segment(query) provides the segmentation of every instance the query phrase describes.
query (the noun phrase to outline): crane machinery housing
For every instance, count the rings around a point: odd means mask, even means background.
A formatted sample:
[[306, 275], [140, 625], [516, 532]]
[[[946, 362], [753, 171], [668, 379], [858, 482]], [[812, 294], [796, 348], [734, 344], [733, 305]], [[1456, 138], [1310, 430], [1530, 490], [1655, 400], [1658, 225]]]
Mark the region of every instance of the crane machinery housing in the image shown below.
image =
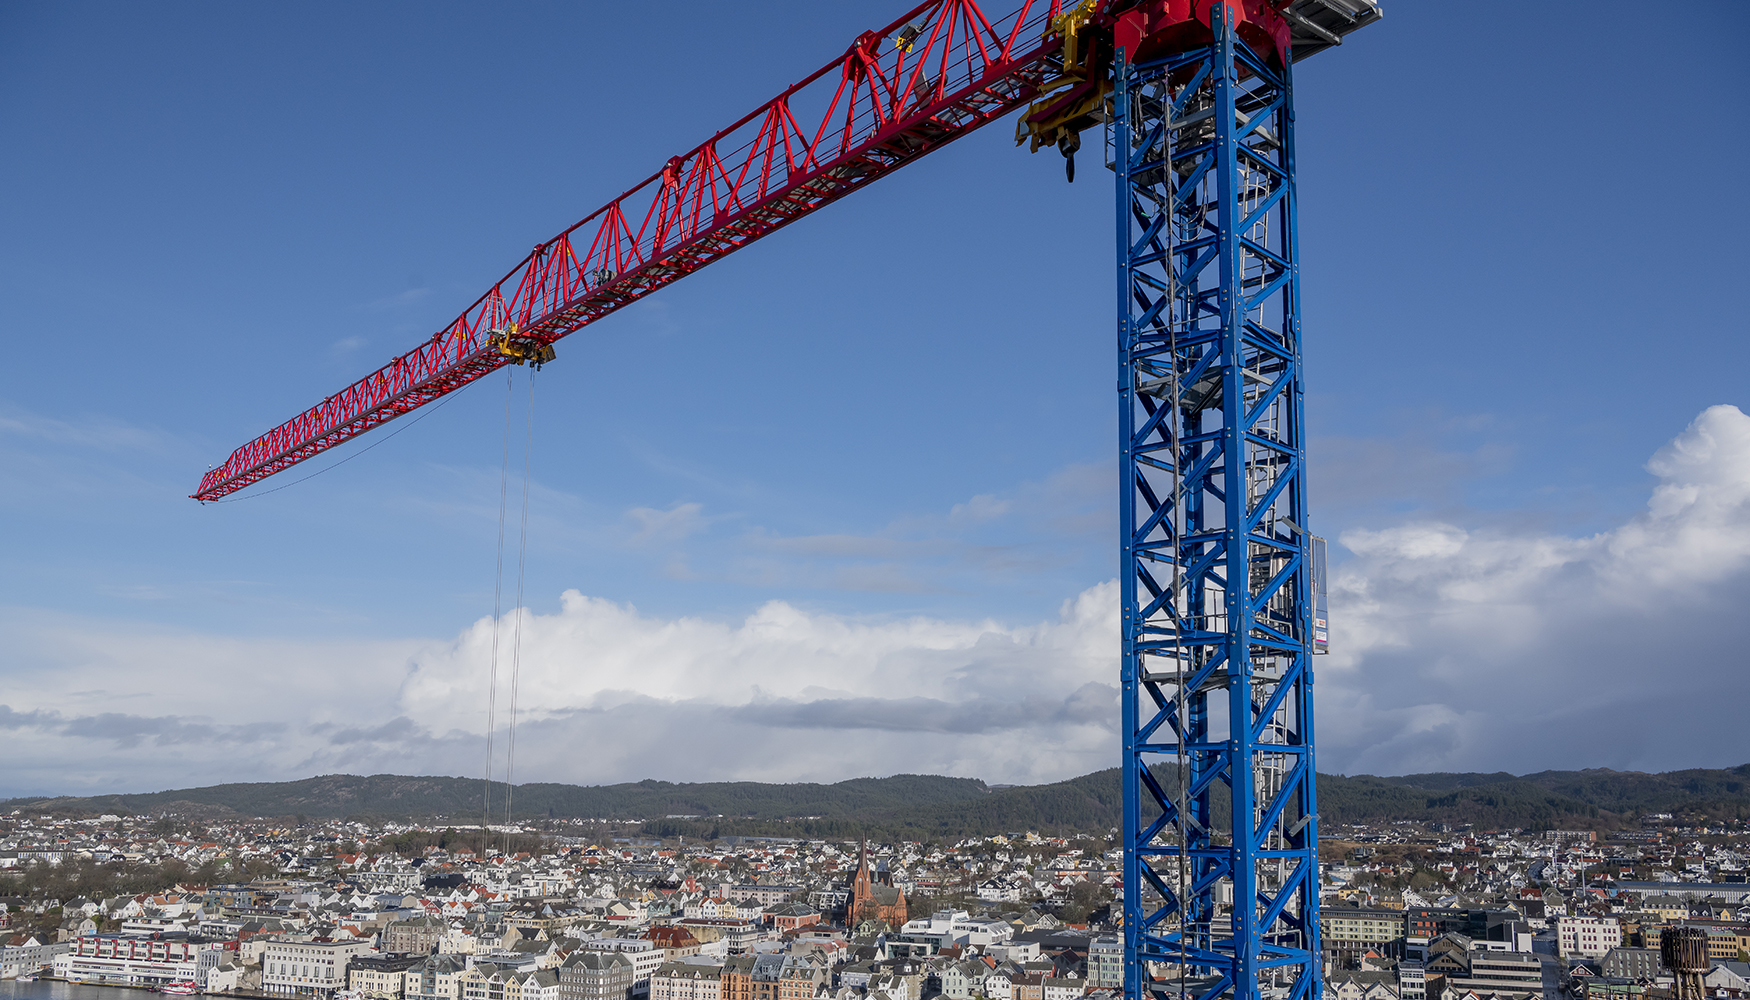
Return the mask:
[[204, 477], [194, 499], [215, 501], [444, 396], [505, 365], [551, 362], [557, 340], [985, 125], [1020, 110], [1016, 142], [1060, 150], [1071, 178], [1083, 131], [1100, 126], [1115, 184], [1116, 327], [1120, 468], [1122, 907], [1125, 1000], [1317, 999], [1321, 986], [1312, 657], [1326, 646], [1322, 544], [1307, 527], [1292, 66], [1382, 16], [1372, 0], [1082, 0], [1030, 0], [994, 19], [974, 0], [929, 0], [881, 29], [862, 33], [842, 55], [532, 251], [444, 329], [393, 361], [238, 449]]

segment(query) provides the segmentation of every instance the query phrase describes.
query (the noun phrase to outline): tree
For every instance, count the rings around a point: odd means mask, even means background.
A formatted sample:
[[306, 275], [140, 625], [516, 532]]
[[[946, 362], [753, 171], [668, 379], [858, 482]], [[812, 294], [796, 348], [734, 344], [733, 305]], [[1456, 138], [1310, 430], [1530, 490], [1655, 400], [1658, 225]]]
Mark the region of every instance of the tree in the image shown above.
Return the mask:
[[1086, 923], [1095, 910], [1108, 906], [1112, 900], [1110, 892], [1102, 885], [1087, 880], [1076, 884], [1070, 889], [1068, 901], [1059, 908], [1058, 917], [1066, 923]]

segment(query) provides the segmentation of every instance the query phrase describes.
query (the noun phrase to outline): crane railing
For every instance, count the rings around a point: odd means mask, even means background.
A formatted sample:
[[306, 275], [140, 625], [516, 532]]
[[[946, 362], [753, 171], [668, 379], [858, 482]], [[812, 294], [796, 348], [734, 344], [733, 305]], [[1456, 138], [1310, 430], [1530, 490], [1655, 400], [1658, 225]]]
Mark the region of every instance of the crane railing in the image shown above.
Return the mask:
[[553, 342], [1039, 97], [1061, 43], [1046, 31], [1060, 13], [1061, 0], [1028, 0], [1007, 16], [992, 20], [974, 0], [930, 0], [880, 30], [866, 32], [835, 60], [686, 153], [675, 157], [639, 184], [535, 249], [453, 321], [414, 349], [234, 451], [222, 465], [207, 472], [193, 498], [215, 500], [274, 474], [458, 389], [505, 364], [539, 357]]

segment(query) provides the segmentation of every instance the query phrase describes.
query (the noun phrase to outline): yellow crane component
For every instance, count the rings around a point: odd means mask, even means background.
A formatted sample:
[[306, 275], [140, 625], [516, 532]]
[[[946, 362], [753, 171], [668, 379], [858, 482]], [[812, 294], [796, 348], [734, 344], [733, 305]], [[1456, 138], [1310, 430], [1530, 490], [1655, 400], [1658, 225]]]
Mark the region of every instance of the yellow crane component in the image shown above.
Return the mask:
[[1030, 141], [1031, 153], [1046, 145], [1056, 145], [1066, 160], [1066, 175], [1074, 182], [1074, 154], [1080, 147], [1080, 132], [1106, 119], [1111, 88], [1110, 73], [1111, 50], [1110, 32], [1093, 23], [1098, 0], [1085, 0], [1050, 21], [1044, 36], [1062, 38], [1060, 74], [1042, 84], [1041, 89], [1046, 95], [1029, 107], [1017, 124], [1016, 145]]
[[515, 365], [530, 363], [537, 371], [544, 364], [556, 359], [556, 351], [552, 345], [533, 338], [519, 336], [517, 327], [514, 323], [509, 329], [490, 331], [492, 345], [500, 354], [512, 358]]

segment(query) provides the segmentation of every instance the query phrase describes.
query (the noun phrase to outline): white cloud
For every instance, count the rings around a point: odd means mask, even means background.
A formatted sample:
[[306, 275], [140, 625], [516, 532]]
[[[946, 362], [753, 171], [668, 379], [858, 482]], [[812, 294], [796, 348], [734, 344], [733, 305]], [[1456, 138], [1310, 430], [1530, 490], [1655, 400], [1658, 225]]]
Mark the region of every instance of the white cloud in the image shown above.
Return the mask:
[[1339, 539], [1354, 555], [1333, 580], [1333, 655], [1319, 676], [1324, 768], [1380, 772], [1602, 766], [1657, 768], [1738, 763], [1749, 757], [1741, 738], [1750, 691], [1739, 632], [1750, 575], [1750, 418], [1731, 405], [1708, 408], [1646, 465], [1659, 480], [1645, 511], [1614, 530], [1583, 538], [1429, 523], [1345, 533]]
[[50, 418], [8, 407], [0, 408], [0, 439], [11, 437], [42, 442], [53, 445], [95, 449], [101, 451], [160, 449], [165, 445], [165, 435], [156, 430], [101, 416], [88, 416], [70, 421]]
[[[1750, 589], [1750, 416], [1724, 405], [1707, 410], [1648, 463], [1658, 482], [1644, 513], [1590, 538], [1429, 522], [1347, 532], [1339, 539], [1352, 555], [1337, 571], [1332, 611], [1335, 653], [1318, 664], [1322, 769], [1339, 771], [1512, 770], [1603, 765], [1652, 769], [1742, 762], [1746, 678], [1741, 605]], [[568, 590], [557, 613], [524, 617], [520, 665], [518, 779], [581, 782], [662, 779], [828, 780], [905, 771], [947, 773], [1011, 782], [1047, 781], [1113, 765], [1116, 758], [1116, 584], [1089, 587], [1048, 620], [1019, 624], [926, 617], [858, 619], [770, 601], [740, 620], [646, 615], [632, 606]], [[8, 755], [0, 792], [132, 790], [343, 771], [478, 774], [482, 766], [493, 622], [483, 618], [451, 640], [312, 641], [173, 632], [126, 623], [0, 609], [0, 634], [7, 636], [0, 730]], [[651, 539], [683, 535], [702, 513], [686, 504], [650, 513]], [[1079, 498], [1108, 478], [1087, 469], [1060, 488]], [[508, 631], [500, 629], [500, 681], [509, 676]], [[842, 539], [793, 540], [835, 551]]]
[[627, 511], [627, 518], [635, 526], [629, 542], [635, 545], [651, 543], [670, 544], [681, 541], [706, 525], [707, 519], [702, 515], [703, 507], [699, 502], [675, 503], [667, 511], [646, 507], [638, 507]]
[[[1114, 740], [1116, 623], [1113, 586], [1107, 583], [1065, 603], [1058, 620], [1020, 627], [920, 617], [874, 622], [807, 612], [784, 602], [769, 602], [740, 622], [645, 617], [632, 607], [568, 591], [557, 614], [525, 618], [520, 688], [534, 736], [519, 736], [519, 757], [552, 780], [603, 780], [645, 777], [833, 777], [921, 770], [1013, 780], [1065, 777], [1104, 764]], [[399, 701], [406, 714], [433, 730], [481, 728], [492, 627], [484, 619], [452, 644], [419, 653]], [[1090, 700], [1107, 704], [1104, 712], [1085, 711]]]
[[311, 727], [377, 722], [391, 714], [403, 671], [398, 667], [419, 645], [408, 641], [307, 641], [225, 637], [23, 610], [0, 611], [0, 633], [6, 637], [4, 683], [0, 690], [0, 741], [6, 749], [0, 796], [7, 792], [157, 788], [295, 774], [319, 747], [306, 734]]
[[[1110, 500], [1113, 489], [1111, 470], [1071, 464], [1042, 481], [1022, 483], [1008, 495], [979, 494], [941, 511], [897, 517], [872, 534], [842, 533], [784, 536], [755, 525], [728, 539], [730, 548], [713, 561], [728, 578], [763, 586], [804, 588], [819, 587], [867, 592], [934, 593], [1015, 586], [1060, 585], [1060, 580], [1088, 578], [1069, 568], [1088, 559], [1090, 542], [1103, 545], [1116, 526]], [[1060, 574], [1047, 584], [1043, 574]]]
[[[525, 615], [520, 659], [518, 780], [593, 782], [641, 779], [826, 779], [910, 771], [962, 774], [1011, 781], [1050, 780], [1106, 766], [1115, 740], [1115, 589], [1107, 583], [1067, 602], [1055, 620], [1020, 626], [919, 617], [874, 621], [812, 613], [776, 600], [738, 621], [650, 617], [627, 605], [568, 591], [553, 615]], [[447, 643], [291, 643], [163, 634], [97, 623], [14, 615], [6, 624], [40, 668], [17, 674], [0, 713], [11, 757], [6, 791], [151, 788], [219, 781], [270, 780], [334, 771], [478, 774], [481, 768], [494, 623], [484, 618]], [[499, 633], [500, 725], [508, 713], [510, 615]]]
[[981, 494], [973, 497], [965, 503], [957, 504], [952, 507], [949, 516], [951, 521], [960, 521], [975, 522], [991, 520], [1005, 515], [1011, 509], [1011, 502], [1005, 499], [1000, 499], [992, 494]]
[[364, 303], [363, 308], [369, 311], [379, 311], [399, 309], [419, 302], [430, 294], [430, 289], [423, 287], [414, 287]]

